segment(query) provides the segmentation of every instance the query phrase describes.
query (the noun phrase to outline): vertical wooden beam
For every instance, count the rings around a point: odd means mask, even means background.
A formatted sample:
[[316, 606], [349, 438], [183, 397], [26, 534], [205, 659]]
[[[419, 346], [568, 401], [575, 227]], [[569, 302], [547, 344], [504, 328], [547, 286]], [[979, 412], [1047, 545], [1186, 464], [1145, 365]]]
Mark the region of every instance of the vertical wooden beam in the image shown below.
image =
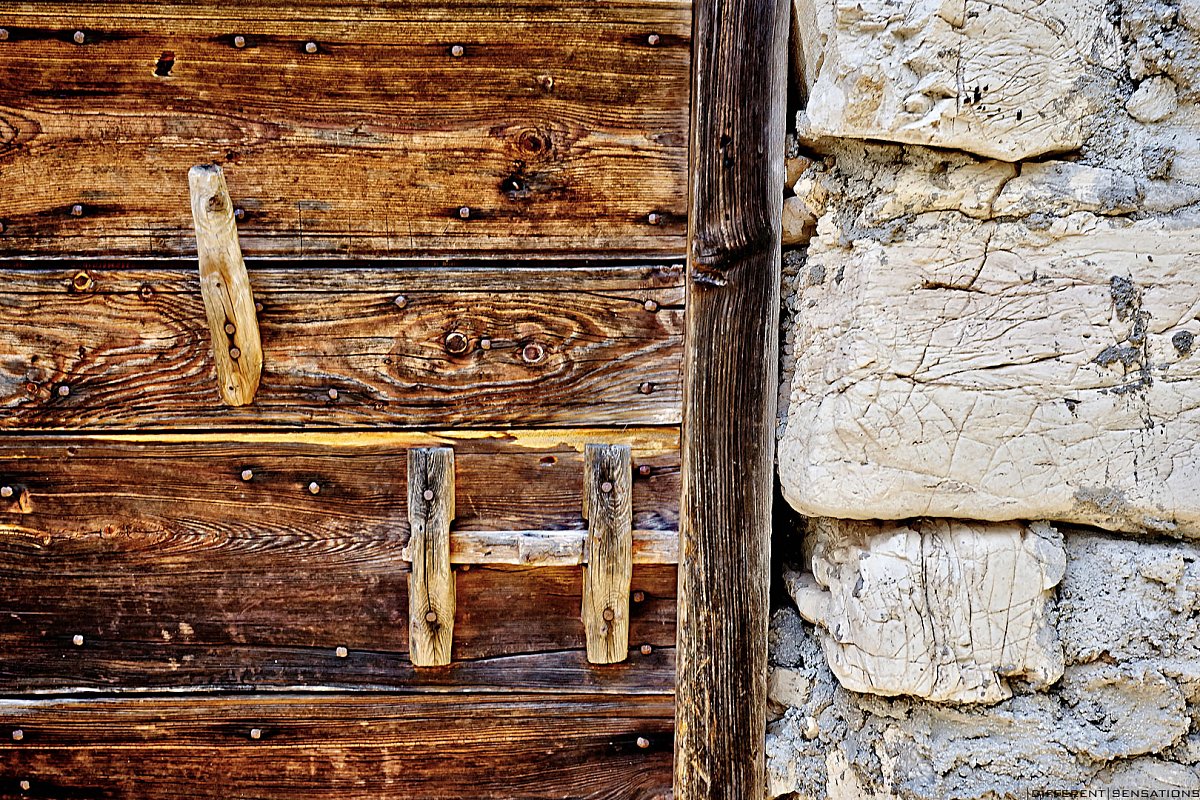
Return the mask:
[[254, 300], [238, 240], [234, 209], [221, 168], [214, 164], [193, 166], [189, 171], [190, 198], [196, 234], [202, 296], [211, 333], [220, 394], [225, 403], [232, 406], [246, 405], [252, 402], [260, 381], [262, 365], [262, 350]]
[[583, 579], [582, 619], [585, 629], [588, 662], [602, 664], [615, 663], [627, 659], [629, 644], [629, 605], [633, 557], [632, 516], [632, 470], [630, 445], [587, 444], [585, 448], [583, 514], [588, 523], [588, 536], [585, 549], [588, 554]]
[[454, 456], [452, 448], [413, 448], [408, 451], [408, 513], [410, 524], [410, 543], [411, 571], [409, 582], [410, 658], [414, 666], [440, 666], [450, 664], [456, 603], [455, 579], [450, 560], [450, 524], [455, 514]]
[[682, 493], [676, 707], [675, 800], [757, 800], [764, 796], [768, 600], [779, 328], [780, 235], [783, 184], [788, 6], [787, 0], [695, 0], [693, 23], [693, 75], [686, 333], [682, 457]]

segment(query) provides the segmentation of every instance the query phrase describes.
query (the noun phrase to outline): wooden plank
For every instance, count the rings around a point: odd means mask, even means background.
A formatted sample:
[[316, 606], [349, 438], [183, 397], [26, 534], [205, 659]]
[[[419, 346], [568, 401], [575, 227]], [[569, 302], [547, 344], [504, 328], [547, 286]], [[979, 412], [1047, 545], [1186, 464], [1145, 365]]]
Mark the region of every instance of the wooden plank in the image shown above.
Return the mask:
[[655, 0], [547, 5], [526, 0], [512, 7], [456, 0], [419, 4], [231, 4], [209, 1], [182, 4], [44, 2], [4, 8], [0, 21], [10, 35], [0, 43], [0, 126], [17, 132], [0, 155], [6, 188], [0, 203], [0, 246], [9, 254], [80, 256], [115, 254], [135, 256], [190, 255], [195, 249], [184, 204], [187, 167], [209, 161], [225, 166], [238, 207], [242, 249], [249, 255], [441, 257], [476, 253], [579, 254], [679, 254], [684, 250], [689, 47], [689, 3]]
[[[583, 430], [524, 432], [479, 431], [330, 434], [305, 433], [113, 436], [0, 436], [0, 484], [10, 486], [23, 506], [21, 517], [0, 511], [0, 532], [14, 530], [35, 537], [88, 536], [104, 530], [158, 532], [167, 537], [209, 536], [219, 540], [293, 536], [315, 541], [354, 536], [404, 546], [408, 539], [405, 451], [412, 447], [451, 446], [456, 450], [457, 532], [585, 531], [581, 510], [584, 445], [588, 442], [630, 443], [637, 469], [632, 491], [634, 523], [641, 531], [677, 531], [680, 483], [677, 429]], [[317, 482], [320, 492], [311, 495], [308, 485]]]
[[450, 525], [455, 515], [455, 477], [453, 448], [413, 448], [408, 451], [408, 489], [407, 498], [410, 533], [408, 548], [410, 554], [409, 601], [410, 652], [413, 666], [442, 666], [450, 663], [456, 605], [455, 580], [450, 558]]
[[[452, 531], [450, 535], [450, 563], [455, 564], [504, 564], [534, 566], [573, 566], [586, 564], [588, 560], [585, 546], [588, 534], [557, 531]], [[678, 531], [653, 531], [633, 530], [632, 535], [632, 564], [675, 564], [678, 560]], [[411, 560], [407, 547], [401, 556], [406, 560]]]
[[5, 289], [0, 305], [0, 428], [14, 430], [279, 427], [543, 426], [678, 423], [682, 350], [681, 271], [671, 266], [500, 268], [494, 264], [424, 269], [408, 264], [366, 268], [303, 268], [250, 266], [253, 295], [264, 306], [259, 316], [263, 349], [269, 354], [254, 404], [235, 408], [222, 404], [213, 384], [214, 369], [198, 281], [193, 268], [96, 264], [41, 270], [29, 262], [11, 263], [0, 270]]
[[780, 306], [780, 233], [783, 186], [787, 39], [790, 15], [787, 0], [700, 0], [695, 4], [693, 72], [684, 417], [677, 701], [677, 731], [674, 792], [676, 800], [743, 800], [766, 795], [765, 758], [767, 646]]
[[622, 661], [628, 656], [630, 588], [633, 559], [631, 490], [632, 486], [631, 450], [628, 445], [608, 445], [590, 444], [585, 448], [583, 512], [588, 521], [588, 559], [583, 578], [582, 618], [587, 639], [588, 658], [592, 663], [609, 664]]
[[221, 168], [212, 164], [195, 166], [189, 171], [190, 198], [196, 233], [202, 296], [209, 325], [219, 393], [226, 404], [237, 406], [250, 404], [260, 382], [263, 360], [254, 299], [238, 241], [233, 206]]
[[0, 736], [0, 783], [6, 796], [22, 796], [20, 781], [29, 782], [28, 797], [165, 798], [401, 798], [427, 800], [588, 798], [598, 800], [670, 796], [671, 698], [528, 696], [506, 697], [284, 697], [150, 698], [9, 701], [0, 706], [0, 730], [21, 729], [22, 741]]

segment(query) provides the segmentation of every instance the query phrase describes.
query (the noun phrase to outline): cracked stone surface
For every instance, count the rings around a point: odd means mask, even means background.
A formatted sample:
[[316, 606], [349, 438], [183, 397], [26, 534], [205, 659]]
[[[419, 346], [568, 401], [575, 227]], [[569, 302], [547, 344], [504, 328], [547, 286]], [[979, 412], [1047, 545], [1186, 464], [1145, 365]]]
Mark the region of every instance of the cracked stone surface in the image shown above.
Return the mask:
[[1029, 789], [1131, 788], [1200, 789], [1200, 662], [1196, 633], [1200, 618], [1200, 548], [1195, 543], [1122, 539], [1089, 529], [1065, 529], [1066, 571], [1060, 587], [1056, 627], [1067, 661], [1061, 678], [1045, 691], [1015, 680], [1012, 696], [994, 705], [953, 705], [906, 697], [890, 698], [858, 693], [842, 686], [826, 662], [818, 632], [793, 609], [779, 610], [772, 619], [770, 696], [773, 712], [766, 742], [770, 796], [802, 800], [988, 800], [1029, 797]]
[[808, 539], [811, 573], [785, 572], [786, 582], [803, 618], [817, 625], [826, 659], [842, 687], [858, 692], [885, 695], [909, 695], [937, 701], [990, 704], [1012, 695], [1006, 678], [1018, 678], [1036, 689], [1048, 686], [1062, 676], [1063, 653], [1048, 617], [1052, 592], [1066, 568], [1061, 536], [1049, 524], [985, 524], [943, 520], [918, 520], [903, 524], [854, 522], [824, 519], [813, 521]]

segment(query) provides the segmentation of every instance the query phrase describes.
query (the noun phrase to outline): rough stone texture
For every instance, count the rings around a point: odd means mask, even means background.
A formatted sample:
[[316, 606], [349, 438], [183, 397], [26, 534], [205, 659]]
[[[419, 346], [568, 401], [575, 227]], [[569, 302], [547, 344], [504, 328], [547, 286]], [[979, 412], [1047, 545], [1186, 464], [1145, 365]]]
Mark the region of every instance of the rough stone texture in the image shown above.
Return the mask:
[[784, 576], [802, 617], [818, 626], [824, 654], [841, 685], [850, 690], [881, 695], [910, 695], [936, 701], [991, 703], [1012, 696], [1006, 677], [1016, 677], [1039, 689], [1054, 683], [1063, 673], [1063, 653], [1047, 614], [1053, 589], [1062, 578], [1065, 559], [1060, 534], [1048, 524], [989, 524], [920, 519], [906, 524], [850, 522], [822, 518], [813, 522], [808, 540], [812, 573], [791, 572]]
[[1068, 566], [1060, 590], [1057, 627], [1068, 662], [1062, 679], [1047, 692], [1014, 683], [1015, 695], [993, 706], [954, 706], [907, 698], [883, 698], [845, 690], [830, 671], [812, 629], [790, 608], [776, 612], [771, 629], [773, 720], [767, 738], [770, 796], [817, 800], [891, 799], [928, 800], [1027, 798], [1031, 789], [1164, 788], [1200, 789], [1200, 606], [1200, 548], [1191, 543], [1126, 540], [1089, 530], [1068, 529], [1065, 539]]
[[1009, 161], [1078, 148], [1084, 140], [1083, 120], [1091, 107], [1080, 86], [1091, 72], [1115, 70], [1119, 63], [1117, 34], [1106, 15], [1105, 0], [1008, 0], [1002, 3], [959, 0], [793, 0], [800, 38], [796, 60], [799, 76], [809, 90], [808, 118], [815, 135], [877, 139], [954, 148]]

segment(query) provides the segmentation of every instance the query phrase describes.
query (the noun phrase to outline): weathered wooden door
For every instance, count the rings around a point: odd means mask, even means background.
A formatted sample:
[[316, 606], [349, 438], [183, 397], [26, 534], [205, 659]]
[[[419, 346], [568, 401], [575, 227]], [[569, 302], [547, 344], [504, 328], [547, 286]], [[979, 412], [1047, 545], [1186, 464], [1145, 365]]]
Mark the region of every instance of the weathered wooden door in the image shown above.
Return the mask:
[[[478, 0], [326, 0], [0, 3], [0, 575], [0, 797], [661, 798], [671, 790], [683, 302], [691, 19], [686, 0], [639, 0], [483, 3]], [[252, 403], [233, 407], [220, 399], [196, 263], [187, 169], [211, 161], [224, 167], [257, 312], [264, 369]], [[589, 662], [583, 621], [586, 446], [629, 445], [628, 483], [632, 507], [632, 577], [628, 593], [628, 650], [619, 664]], [[453, 448], [454, 517], [449, 538], [455, 605], [449, 666], [415, 667], [409, 633], [409, 450]]]

